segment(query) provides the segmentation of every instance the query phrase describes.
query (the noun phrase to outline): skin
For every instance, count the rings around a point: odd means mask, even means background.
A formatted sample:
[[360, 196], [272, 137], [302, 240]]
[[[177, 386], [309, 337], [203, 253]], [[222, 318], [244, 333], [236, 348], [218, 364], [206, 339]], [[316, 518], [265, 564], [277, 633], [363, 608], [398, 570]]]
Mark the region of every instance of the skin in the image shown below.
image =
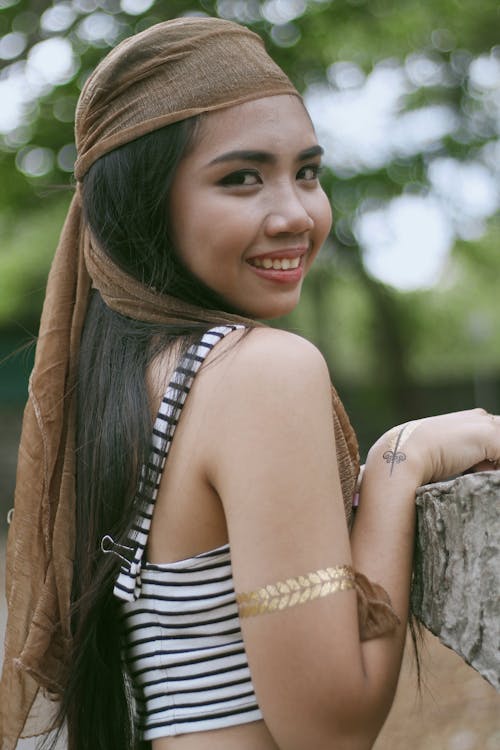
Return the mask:
[[[369, 750], [390, 710], [398, 678], [406, 632], [415, 520], [414, 499], [418, 485], [454, 475], [485, 460], [500, 458], [500, 422], [480, 409], [421, 420], [404, 445], [405, 460], [390, 466], [384, 456], [391, 447], [394, 433], [383, 435], [369, 451], [363, 478], [360, 503], [352, 533], [348, 534], [336, 461], [328, 367], [319, 351], [306, 340], [284, 331], [262, 328], [241, 339], [239, 330], [227, 336], [199, 372], [180, 420], [160, 487], [148, 548], [150, 562], [170, 562], [215, 548], [230, 539], [235, 591], [250, 591], [269, 583], [330, 566], [349, 564], [386, 588], [402, 624], [389, 636], [362, 643], [359, 639], [355, 591], [345, 591], [273, 614], [242, 620], [242, 629], [254, 686], [265, 720], [224, 729], [155, 740], [153, 750]], [[327, 232], [329, 218], [320, 185], [306, 185], [297, 155], [317, 142], [299, 101], [288, 97], [273, 97], [208, 115], [193, 150], [179, 166], [171, 209], [180, 254], [195, 273], [246, 313], [264, 317], [279, 316], [293, 307], [299, 299], [302, 277], [289, 283], [260, 275], [247, 263], [257, 252], [308, 245], [302, 262], [307, 271]], [[259, 179], [248, 188], [220, 187], [220, 175], [242, 171], [240, 163], [205, 166], [233, 147], [273, 154], [273, 159], [250, 166]], [[156, 359], [147, 377], [154, 412], [174, 363], [169, 352]]]
[[[331, 208], [318, 179], [321, 151], [309, 117], [300, 100], [293, 96], [277, 96], [249, 102], [204, 116], [194, 146], [180, 164], [172, 184], [170, 214], [174, 246], [188, 268], [210, 287], [218, 292], [234, 307], [255, 318], [273, 318], [290, 312], [298, 304], [303, 281], [331, 227]], [[254, 265], [256, 259], [279, 257], [301, 260], [299, 269], [285, 271], [267, 271]]]

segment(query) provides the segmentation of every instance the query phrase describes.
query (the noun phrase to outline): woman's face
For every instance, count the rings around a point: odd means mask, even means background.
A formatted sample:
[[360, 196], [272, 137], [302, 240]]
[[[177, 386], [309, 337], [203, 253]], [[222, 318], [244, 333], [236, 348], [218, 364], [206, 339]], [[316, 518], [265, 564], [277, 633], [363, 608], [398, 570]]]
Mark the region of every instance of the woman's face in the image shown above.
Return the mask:
[[321, 152], [310, 119], [299, 99], [293, 96], [281, 95], [248, 102], [203, 116], [193, 146], [177, 169], [170, 194], [170, 222], [173, 242], [180, 257], [191, 272], [234, 307], [253, 318], [274, 318], [290, 312], [298, 303], [303, 280], [331, 227], [331, 212], [328, 200], [318, 181]]

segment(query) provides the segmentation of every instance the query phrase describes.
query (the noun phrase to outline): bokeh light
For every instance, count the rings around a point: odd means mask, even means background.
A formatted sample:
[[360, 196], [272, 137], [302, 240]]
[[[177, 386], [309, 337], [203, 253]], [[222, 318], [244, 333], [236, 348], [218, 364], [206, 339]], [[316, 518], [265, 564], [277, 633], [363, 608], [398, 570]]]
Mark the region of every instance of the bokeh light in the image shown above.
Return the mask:
[[51, 149], [33, 146], [30, 146], [18, 152], [16, 159], [16, 166], [20, 171], [30, 177], [42, 177], [52, 170], [54, 165], [54, 154]]

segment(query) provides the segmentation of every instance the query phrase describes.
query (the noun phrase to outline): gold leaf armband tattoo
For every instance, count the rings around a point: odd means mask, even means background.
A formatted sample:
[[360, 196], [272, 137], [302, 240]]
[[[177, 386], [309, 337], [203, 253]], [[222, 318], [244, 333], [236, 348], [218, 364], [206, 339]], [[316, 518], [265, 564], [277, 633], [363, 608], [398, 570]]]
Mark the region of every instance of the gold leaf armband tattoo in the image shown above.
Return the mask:
[[236, 594], [240, 617], [249, 617], [279, 611], [341, 591], [355, 589], [355, 572], [351, 566], [346, 565], [321, 569], [304, 575], [267, 585], [254, 591]]

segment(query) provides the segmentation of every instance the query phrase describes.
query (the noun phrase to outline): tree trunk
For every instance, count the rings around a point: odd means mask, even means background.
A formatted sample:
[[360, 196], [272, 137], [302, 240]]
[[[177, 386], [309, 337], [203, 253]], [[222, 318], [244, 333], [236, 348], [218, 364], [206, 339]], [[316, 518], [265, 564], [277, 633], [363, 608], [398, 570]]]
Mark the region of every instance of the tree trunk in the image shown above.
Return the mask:
[[412, 600], [412, 608], [418, 619], [447, 646], [455, 651], [499, 691], [500, 684], [500, 471], [464, 475], [453, 480], [419, 488], [417, 495], [417, 533]]

